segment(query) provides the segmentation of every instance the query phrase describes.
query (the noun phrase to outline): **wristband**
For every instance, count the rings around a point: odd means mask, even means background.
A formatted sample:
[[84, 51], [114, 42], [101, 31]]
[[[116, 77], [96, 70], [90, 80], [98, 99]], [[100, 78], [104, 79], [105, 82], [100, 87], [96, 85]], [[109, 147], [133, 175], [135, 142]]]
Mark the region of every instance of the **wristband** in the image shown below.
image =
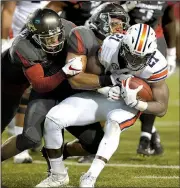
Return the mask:
[[69, 78], [68, 77], [64, 71], [63, 70], [62, 68], [59, 72], [61, 76], [65, 79]]
[[101, 87], [109, 86], [113, 84], [112, 83], [111, 79], [109, 75], [101, 75], [103, 76], [99, 76], [99, 83]]
[[140, 111], [142, 112], [146, 110], [148, 106], [148, 103], [143, 101], [138, 100], [136, 105], [135, 108]]
[[176, 47], [172, 47], [174, 48], [167, 48], [167, 55], [172, 56], [176, 56]]

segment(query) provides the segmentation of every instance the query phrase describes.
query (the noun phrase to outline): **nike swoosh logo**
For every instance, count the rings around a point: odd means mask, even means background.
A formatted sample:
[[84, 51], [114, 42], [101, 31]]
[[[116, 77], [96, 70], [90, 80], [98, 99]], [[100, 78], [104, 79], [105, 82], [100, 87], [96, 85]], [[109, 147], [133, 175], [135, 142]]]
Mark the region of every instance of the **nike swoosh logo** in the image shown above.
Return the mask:
[[82, 70], [80, 69], [76, 69], [71, 66], [73, 65], [70, 65], [69, 68], [69, 70], [80, 71]]

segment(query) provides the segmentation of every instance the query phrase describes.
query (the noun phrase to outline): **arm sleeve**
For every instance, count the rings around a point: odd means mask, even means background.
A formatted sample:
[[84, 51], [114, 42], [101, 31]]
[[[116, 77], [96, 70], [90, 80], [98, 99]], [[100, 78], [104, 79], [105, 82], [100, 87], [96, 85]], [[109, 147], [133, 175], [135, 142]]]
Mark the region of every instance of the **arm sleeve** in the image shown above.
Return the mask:
[[61, 70], [55, 74], [51, 76], [45, 77], [43, 67], [38, 63], [33, 62], [28, 60], [24, 57], [16, 49], [16, 53], [14, 53], [15, 56], [13, 57], [16, 57], [16, 61], [15, 62], [19, 64], [23, 68], [24, 72], [25, 75], [31, 84], [34, 90], [35, 90], [40, 93], [49, 92], [56, 88], [62, 81], [66, 79], [66, 74]]
[[61, 70], [55, 74], [51, 76], [45, 77], [44, 76], [44, 72], [42, 66], [39, 64], [37, 64], [25, 70], [25, 75], [29, 81], [32, 85], [33, 89], [40, 93], [48, 92], [51, 91], [59, 85], [66, 77], [65, 73]]

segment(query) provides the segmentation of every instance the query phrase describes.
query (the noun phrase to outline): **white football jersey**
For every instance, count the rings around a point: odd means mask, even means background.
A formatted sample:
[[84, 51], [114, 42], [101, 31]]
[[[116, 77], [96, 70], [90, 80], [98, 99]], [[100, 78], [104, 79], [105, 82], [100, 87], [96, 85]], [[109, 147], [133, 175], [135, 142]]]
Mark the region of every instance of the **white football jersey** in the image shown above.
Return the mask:
[[132, 71], [126, 68], [120, 69], [120, 64], [122, 63], [118, 61], [118, 58], [119, 50], [121, 46], [121, 42], [123, 38], [126, 35], [120, 34], [114, 34], [116, 35], [111, 35], [109, 36], [104, 40], [100, 50], [99, 51], [99, 59], [100, 63], [104, 66], [106, 72], [110, 71], [111, 73], [115, 72], [122, 73], [128, 72], [128, 73], [143, 79], [144, 80], [149, 83], [157, 82], [166, 78], [168, 73], [167, 62], [165, 58], [158, 49], [156, 50], [154, 54], [149, 61], [147, 66], [141, 70], [139, 71]]
[[42, 5], [41, 1], [17, 1], [15, 10], [13, 16], [12, 27], [13, 37], [16, 37], [21, 30], [24, 25], [29, 14], [33, 12], [38, 8], [41, 8], [42, 6]]

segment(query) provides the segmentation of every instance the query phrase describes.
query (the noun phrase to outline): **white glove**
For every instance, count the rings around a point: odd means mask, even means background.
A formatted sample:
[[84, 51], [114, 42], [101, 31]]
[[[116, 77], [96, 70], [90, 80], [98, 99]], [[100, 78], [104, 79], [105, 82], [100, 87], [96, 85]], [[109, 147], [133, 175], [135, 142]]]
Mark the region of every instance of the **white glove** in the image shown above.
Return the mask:
[[97, 92], [102, 94], [107, 97], [108, 97], [108, 94], [111, 87], [109, 86], [105, 86], [107, 87], [104, 87], [97, 89]]
[[133, 75], [129, 74], [122, 74], [114, 73], [110, 75], [111, 80], [114, 86], [115, 85], [121, 85], [122, 80], [125, 80], [131, 77], [135, 77]]
[[139, 1], [126, 1], [125, 3], [121, 5], [124, 9], [127, 13], [128, 12], [135, 8], [137, 3], [139, 3]]
[[81, 71], [82, 73], [82, 68], [83, 68], [82, 64], [81, 57], [76, 57], [74, 58], [69, 60], [67, 64], [62, 68], [63, 72], [68, 76], [73, 76], [80, 73]]
[[168, 77], [169, 77], [175, 72], [176, 66], [176, 48], [168, 48], [167, 50], [167, 54], [166, 58], [168, 65]]
[[126, 104], [127, 105], [131, 107], [135, 107], [138, 103], [137, 97], [137, 93], [143, 88], [143, 85], [140, 85], [138, 88], [134, 89], [130, 89], [129, 86], [129, 82], [131, 78], [128, 78], [126, 81], [126, 85], [125, 87], [125, 83], [124, 79], [122, 82], [121, 91], [121, 96], [124, 100]]
[[112, 87], [111, 87], [108, 93], [108, 99], [110, 100], [117, 101], [115, 100], [120, 100], [121, 94], [121, 90], [119, 86], [114, 86]]
[[120, 99], [120, 95], [121, 91], [120, 93], [120, 87], [119, 86], [115, 86], [111, 87], [107, 86], [108, 87], [105, 87], [97, 89], [97, 93], [98, 92], [102, 94], [108, 98], [108, 99], [113, 100], [119, 100]]

